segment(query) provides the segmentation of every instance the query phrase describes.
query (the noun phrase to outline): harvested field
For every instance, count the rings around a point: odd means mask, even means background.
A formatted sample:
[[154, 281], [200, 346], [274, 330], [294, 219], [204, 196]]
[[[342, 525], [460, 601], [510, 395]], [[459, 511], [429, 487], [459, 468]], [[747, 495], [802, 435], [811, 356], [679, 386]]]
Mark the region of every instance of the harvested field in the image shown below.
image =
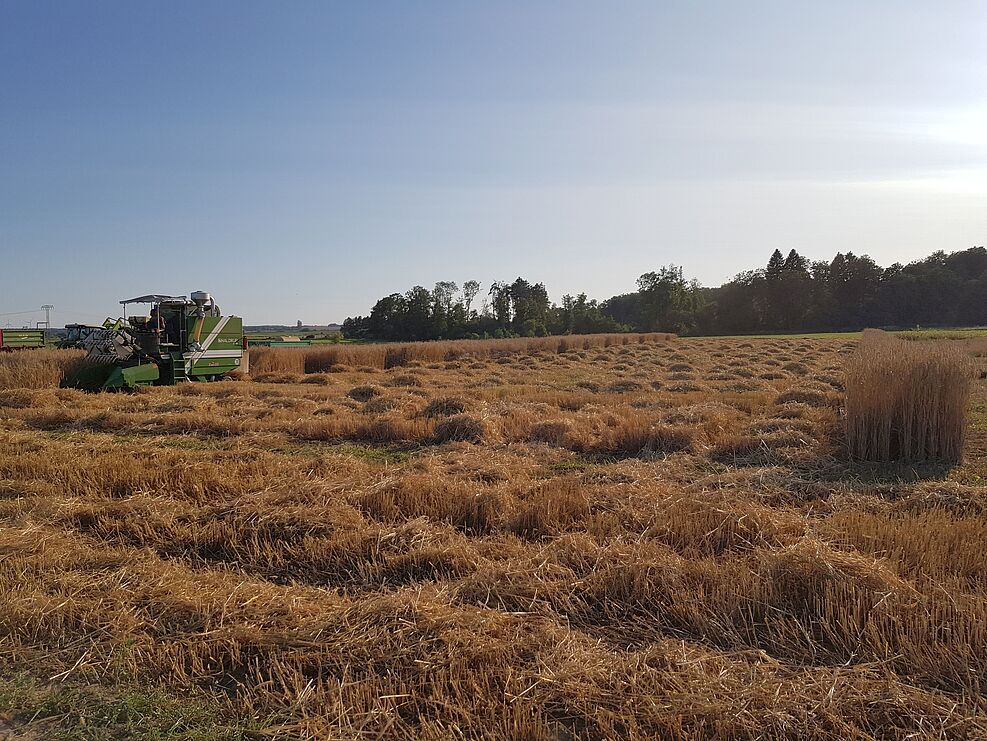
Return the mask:
[[[310, 360], [302, 351], [272, 351], [253, 379], [96, 395], [49, 387], [0, 389], [0, 673], [0, 729], [46, 736], [85, 725], [122, 736], [185, 738], [605, 739], [614, 738], [984, 738], [987, 729], [987, 380], [972, 380], [965, 462], [957, 467], [846, 462], [844, 366], [856, 343], [839, 339], [683, 339], [559, 347], [418, 356]], [[980, 371], [987, 369], [982, 350], [959, 342]]]
[[254, 348], [250, 356], [253, 375], [268, 373], [304, 373], [339, 372], [353, 368], [387, 369], [422, 362], [451, 361], [467, 357], [478, 359], [537, 352], [564, 352], [636, 344], [669, 342], [675, 336], [667, 333], [621, 334], [573, 335], [563, 337], [519, 338], [495, 340], [463, 340], [378, 344], [326, 345], [290, 349]]

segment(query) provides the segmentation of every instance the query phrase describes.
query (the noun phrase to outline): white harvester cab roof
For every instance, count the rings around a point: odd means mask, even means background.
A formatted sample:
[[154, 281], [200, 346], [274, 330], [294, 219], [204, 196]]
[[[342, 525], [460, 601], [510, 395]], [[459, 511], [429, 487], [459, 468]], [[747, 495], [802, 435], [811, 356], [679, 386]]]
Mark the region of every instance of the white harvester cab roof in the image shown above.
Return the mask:
[[149, 294], [142, 296], [119, 301], [124, 305], [134, 303], [153, 303], [155, 304], [165, 302], [169, 303], [176, 302], [188, 303], [187, 296], [172, 296], [157, 294]]

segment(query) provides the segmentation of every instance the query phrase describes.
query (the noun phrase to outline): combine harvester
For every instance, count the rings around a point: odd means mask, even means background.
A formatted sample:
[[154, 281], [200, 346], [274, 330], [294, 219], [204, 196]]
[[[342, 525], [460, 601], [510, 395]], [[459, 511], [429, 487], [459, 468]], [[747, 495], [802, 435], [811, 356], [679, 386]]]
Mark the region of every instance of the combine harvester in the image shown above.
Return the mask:
[[[218, 307], [208, 293], [197, 291], [190, 298], [152, 294], [121, 301], [125, 317], [104, 328], [87, 327], [78, 344], [89, 353], [80, 370], [63, 382], [62, 386], [91, 391], [130, 389], [151, 385], [171, 385], [184, 382], [216, 380], [233, 371], [247, 369], [242, 319], [235, 316], [222, 316]], [[126, 307], [131, 304], [151, 304], [150, 315], [126, 317]]]
[[0, 351], [10, 351], [22, 349], [41, 348], [45, 347], [45, 330], [41, 328], [33, 329], [26, 328], [24, 329], [0, 329]]

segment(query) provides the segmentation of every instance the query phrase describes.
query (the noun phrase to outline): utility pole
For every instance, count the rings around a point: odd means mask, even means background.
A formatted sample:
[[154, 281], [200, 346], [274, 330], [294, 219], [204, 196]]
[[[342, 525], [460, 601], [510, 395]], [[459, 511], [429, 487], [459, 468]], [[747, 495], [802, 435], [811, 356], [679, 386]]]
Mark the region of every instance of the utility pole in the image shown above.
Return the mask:
[[49, 304], [45, 304], [41, 307], [45, 312], [45, 338], [47, 339], [48, 332], [50, 331], [50, 311], [55, 307]]

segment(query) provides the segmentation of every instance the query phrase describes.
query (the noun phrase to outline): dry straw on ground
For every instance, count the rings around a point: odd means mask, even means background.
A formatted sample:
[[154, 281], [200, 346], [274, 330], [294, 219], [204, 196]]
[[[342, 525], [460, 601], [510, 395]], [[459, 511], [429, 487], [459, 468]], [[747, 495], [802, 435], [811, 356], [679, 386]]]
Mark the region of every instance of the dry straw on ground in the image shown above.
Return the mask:
[[[941, 480], [874, 479], [873, 467], [849, 463], [839, 453], [844, 361], [855, 343], [829, 339], [732, 340], [711, 338], [483, 353], [453, 357], [429, 343], [401, 367], [335, 356], [328, 372], [274, 369], [268, 379], [147, 389], [131, 394], [90, 394], [56, 388], [53, 375], [39, 388], [0, 389], [0, 728], [31, 737], [141, 737], [116, 726], [153, 709], [133, 701], [94, 711], [114, 732], [80, 725], [77, 714], [40, 702], [11, 711], [5, 672], [25, 671], [46, 687], [152, 688], [171, 697], [205, 702], [221, 725], [248, 718], [254, 732], [230, 738], [542, 739], [987, 738], [987, 497], [981, 484], [987, 475], [986, 383], [975, 381], [967, 461]], [[168, 725], [159, 737], [213, 738], [195, 729]]]
[[882, 331], [868, 330], [846, 367], [846, 427], [848, 452], [855, 459], [876, 461], [939, 461], [956, 464], [962, 461], [968, 402], [973, 369], [966, 355], [945, 341], [929, 342], [902, 341]]
[[383, 344], [325, 345], [302, 348], [251, 348], [251, 369], [254, 374], [273, 372], [300, 373], [315, 373], [331, 371], [337, 368], [367, 367], [381, 369], [404, 366], [414, 362], [430, 362], [455, 360], [463, 358], [488, 358], [503, 355], [542, 351], [555, 352], [648, 343], [662, 343], [674, 339], [674, 335], [666, 333], [633, 334], [572, 335], [563, 337], [521, 338], [498, 340], [463, 340]]

